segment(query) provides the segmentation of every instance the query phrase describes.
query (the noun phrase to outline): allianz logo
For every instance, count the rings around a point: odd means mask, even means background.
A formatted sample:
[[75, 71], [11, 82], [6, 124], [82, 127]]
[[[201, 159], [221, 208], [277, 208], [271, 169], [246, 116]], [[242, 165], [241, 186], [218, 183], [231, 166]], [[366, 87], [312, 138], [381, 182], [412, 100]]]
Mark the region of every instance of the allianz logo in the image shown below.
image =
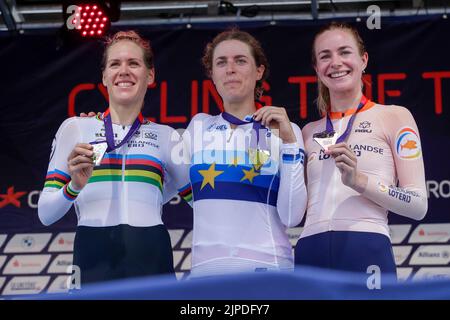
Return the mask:
[[57, 266], [71, 266], [72, 264], [72, 262], [65, 260], [58, 260], [56, 263]]
[[450, 253], [446, 251], [441, 252], [443, 253], [437, 252], [419, 252], [419, 257], [424, 258], [440, 258], [440, 257], [444, 258], [448, 258], [450, 257]]

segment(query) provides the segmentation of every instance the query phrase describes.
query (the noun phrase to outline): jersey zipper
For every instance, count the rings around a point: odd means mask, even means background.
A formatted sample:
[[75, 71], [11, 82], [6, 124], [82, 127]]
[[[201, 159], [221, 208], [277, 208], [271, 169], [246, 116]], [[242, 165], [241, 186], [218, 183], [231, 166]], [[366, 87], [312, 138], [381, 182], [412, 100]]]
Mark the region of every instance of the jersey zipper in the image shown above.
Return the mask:
[[125, 180], [126, 176], [125, 177], [126, 163], [126, 153], [122, 150], [126, 147], [126, 143], [120, 148], [120, 152], [122, 153], [122, 182], [121, 203], [120, 205], [121, 209], [121, 215], [122, 219], [121, 219], [124, 223], [128, 223], [128, 218], [126, 205], [127, 201], [127, 185]]
[[[340, 178], [338, 173], [340, 172], [334, 163], [333, 177], [332, 180], [332, 207], [329, 227], [329, 231], [333, 230], [334, 228], [334, 214], [336, 210], [336, 193], [338, 189], [338, 183]], [[338, 129], [336, 133], [338, 137], [342, 134], [342, 123], [344, 118], [342, 118], [338, 120], [339, 122]]]

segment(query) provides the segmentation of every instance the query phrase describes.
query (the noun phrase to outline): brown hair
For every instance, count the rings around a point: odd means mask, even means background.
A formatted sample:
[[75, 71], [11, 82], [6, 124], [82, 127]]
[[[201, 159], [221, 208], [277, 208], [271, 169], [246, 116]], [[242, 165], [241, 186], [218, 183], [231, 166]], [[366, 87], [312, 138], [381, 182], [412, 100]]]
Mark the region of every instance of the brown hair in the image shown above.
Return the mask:
[[221, 32], [210, 42], [206, 45], [202, 61], [203, 65], [206, 70], [208, 78], [212, 75], [213, 56], [215, 48], [222, 42], [228, 40], [237, 40], [246, 44], [250, 47], [250, 51], [255, 61], [257, 67], [264, 65], [265, 69], [261, 79], [256, 82], [255, 91], [254, 95], [256, 100], [259, 100], [263, 93], [263, 82], [269, 77], [269, 64], [261, 45], [259, 41], [254, 38], [253, 36], [246, 32], [234, 27], [234, 28]]
[[138, 45], [143, 51], [143, 58], [144, 62], [148, 69], [154, 69], [154, 58], [151, 46], [149, 41], [141, 37], [137, 32], [133, 30], [127, 31], [120, 31], [111, 36], [105, 38], [104, 44], [105, 46], [102, 58], [101, 65], [101, 71], [105, 71], [108, 53], [109, 48], [116, 43], [120, 41], [126, 40], [131, 41]]
[[[317, 62], [315, 52], [315, 44], [318, 37], [325, 32], [331, 30], [340, 29], [349, 32], [354, 38], [356, 42], [360, 56], [363, 56], [366, 51], [364, 43], [361, 37], [356, 28], [344, 22], [337, 22], [333, 21], [320, 29], [316, 34], [313, 41], [312, 52], [312, 63], [314, 68]], [[317, 104], [320, 115], [325, 115], [329, 111], [330, 105], [330, 95], [329, 90], [319, 79], [317, 80], [318, 86], [318, 93]]]

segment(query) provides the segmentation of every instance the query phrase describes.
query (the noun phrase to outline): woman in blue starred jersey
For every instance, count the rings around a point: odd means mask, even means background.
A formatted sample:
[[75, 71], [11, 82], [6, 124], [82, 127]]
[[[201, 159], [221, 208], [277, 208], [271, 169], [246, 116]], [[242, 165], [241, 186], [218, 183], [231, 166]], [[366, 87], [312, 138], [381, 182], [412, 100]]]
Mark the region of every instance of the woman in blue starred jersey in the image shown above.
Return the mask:
[[223, 102], [224, 112], [216, 116], [200, 113], [192, 119], [183, 137], [191, 164], [189, 178], [192, 189], [194, 216], [191, 278], [239, 272], [250, 272], [272, 270], [293, 270], [292, 248], [286, 232], [287, 227], [295, 226], [301, 222], [306, 206], [306, 190], [304, 182], [303, 153], [303, 141], [301, 132], [297, 125], [291, 123], [284, 108], [270, 106], [262, 107], [257, 101], [263, 93], [263, 82], [268, 78], [269, 64], [259, 42], [247, 32], [233, 29], [220, 33], [206, 46], [203, 61], [207, 74], [212, 80]]
[[180, 167], [179, 174], [184, 176], [184, 186], [180, 193], [194, 208], [191, 278], [243, 272], [257, 272], [271, 270], [293, 271], [294, 265], [292, 247], [285, 229], [298, 225], [304, 215], [306, 204], [306, 190], [304, 180], [304, 157], [302, 133], [298, 126], [290, 122], [285, 109], [272, 106], [262, 107], [258, 101], [263, 93], [263, 83], [269, 75], [269, 64], [260, 43], [249, 33], [234, 28], [219, 34], [206, 46], [203, 61], [207, 74], [213, 81], [223, 103], [224, 112], [216, 116], [201, 113], [194, 116], [183, 136], [185, 161], [191, 165], [189, 170]]

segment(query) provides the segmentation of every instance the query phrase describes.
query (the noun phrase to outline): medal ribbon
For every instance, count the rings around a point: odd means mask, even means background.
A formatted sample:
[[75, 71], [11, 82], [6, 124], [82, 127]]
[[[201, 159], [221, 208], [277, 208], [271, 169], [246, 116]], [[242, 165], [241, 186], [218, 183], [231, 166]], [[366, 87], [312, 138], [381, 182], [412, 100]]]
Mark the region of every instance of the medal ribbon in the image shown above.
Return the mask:
[[[355, 112], [351, 117], [347, 125], [347, 127], [343, 134], [336, 140], [336, 143], [344, 142], [350, 133], [356, 114], [370, 101], [363, 95], [361, 98], [360, 102]], [[327, 115], [326, 132], [330, 133], [334, 132], [334, 128], [328, 113]]]
[[255, 121], [252, 116], [251, 119], [249, 116], [245, 119], [249, 118], [247, 122], [238, 118], [226, 112], [224, 112], [221, 114], [224, 119], [232, 124], [237, 125], [242, 125], [250, 123], [253, 123], [253, 129], [256, 134], [256, 144], [254, 139], [251, 139], [250, 143], [250, 147], [256, 149], [260, 146], [262, 150], [268, 150], [267, 146], [266, 139], [261, 139], [261, 142], [260, 139], [260, 130], [263, 130], [265, 134], [269, 130], [264, 126], [262, 125], [260, 121]]
[[120, 147], [128, 141], [135, 133], [139, 128], [142, 123], [144, 123], [144, 118], [140, 112], [138, 116], [135, 120], [127, 134], [124, 138], [119, 144], [115, 145], [114, 139], [114, 135], [111, 116], [109, 108], [103, 113], [103, 118], [105, 129], [106, 141], [108, 145], [106, 152], [110, 152]]

